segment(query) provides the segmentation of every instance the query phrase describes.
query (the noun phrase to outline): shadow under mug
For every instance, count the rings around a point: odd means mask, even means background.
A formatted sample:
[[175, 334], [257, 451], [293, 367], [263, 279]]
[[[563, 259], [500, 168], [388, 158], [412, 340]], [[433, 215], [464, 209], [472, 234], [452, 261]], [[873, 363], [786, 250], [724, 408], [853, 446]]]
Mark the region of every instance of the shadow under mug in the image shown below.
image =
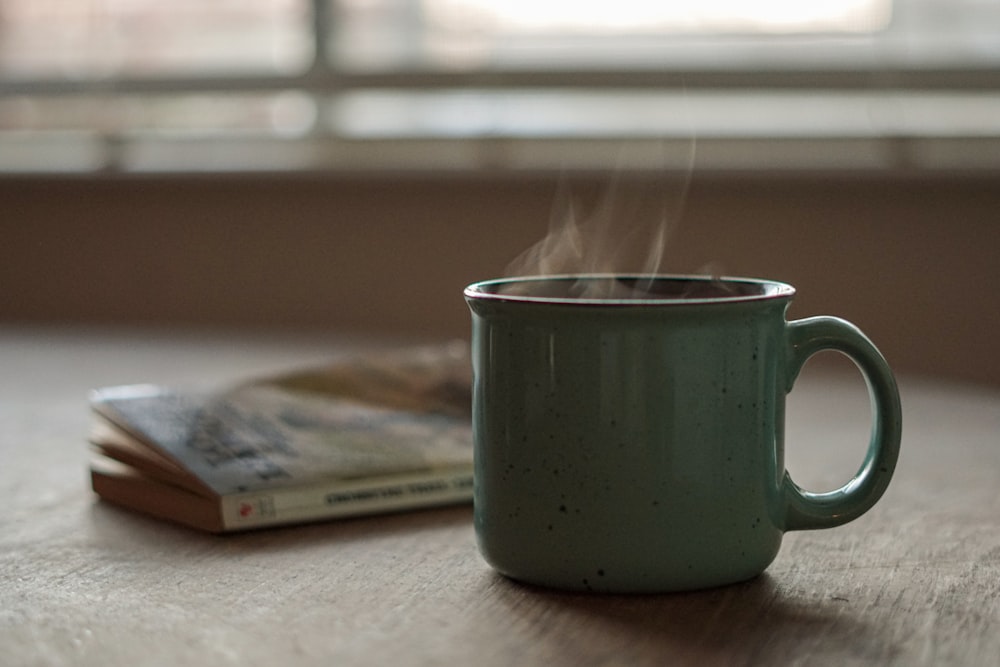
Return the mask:
[[[514, 278], [475, 283], [464, 290], [472, 315], [474, 474], [474, 519], [479, 551], [496, 570], [516, 580], [560, 589], [613, 592], [661, 592], [703, 588], [742, 581], [762, 573], [774, 559], [785, 531], [833, 527], [851, 521], [870, 509], [886, 490], [897, 461], [901, 435], [901, 411], [897, 387], [887, 363], [872, 343], [851, 323], [828, 316], [786, 322], [785, 313], [795, 291], [790, 285], [758, 279], [596, 274]], [[873, 406], [873, 430], [867, 453], [856, 476], [835, 492], [813, 493], [796, 486], [784, 468], [784, 399], [806, 359], [823, 349], [838, 350], [856, 362], [867, 383]]]

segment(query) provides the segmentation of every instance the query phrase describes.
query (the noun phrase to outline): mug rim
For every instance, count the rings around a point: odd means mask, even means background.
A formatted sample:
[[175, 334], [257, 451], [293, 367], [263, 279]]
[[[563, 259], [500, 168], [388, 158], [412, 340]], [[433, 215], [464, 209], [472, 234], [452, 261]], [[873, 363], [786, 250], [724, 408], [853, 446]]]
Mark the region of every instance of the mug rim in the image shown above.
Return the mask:
[[[671, 305], [724, 304], [789, 299], [795, 294], [795, 288], [788, 284], [775, 280], [730, 276], [712, 276], [692, 274], [588, 273], [566, 273], [562, 274], [516, 276], [478, 281], [467, 286], [464, 290], [465, 299], [494, 301], [547, 304], [632, 306], [639, 305]], [[529, 295], [498, 292], [500, 287], [523, 283], [590, 280], [658, 281], [685, 282], [707, 285], [716, 283], [760, 288], [758, 293], [745, 293], [714, 296], [679, 297], [675, 296], [631, 298], [615, 297], [585, 297]]]

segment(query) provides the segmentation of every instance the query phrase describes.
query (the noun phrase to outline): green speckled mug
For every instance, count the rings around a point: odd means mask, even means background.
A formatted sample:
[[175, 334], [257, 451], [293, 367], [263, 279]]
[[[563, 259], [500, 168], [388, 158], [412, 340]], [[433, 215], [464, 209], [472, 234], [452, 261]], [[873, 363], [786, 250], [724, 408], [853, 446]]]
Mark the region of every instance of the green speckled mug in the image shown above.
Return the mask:
[[[758, 575], [775, 559], [784, 531], [833, 527], [855, 519], [875, 504], [888, 485], [898, 458], [902, 413], [894, 377], [880, 352], [855, 326], [839, 318], [819, 317], [787, 322], [784, 315], [795, 290], [786, 284], [756, 279], [609, 275], [604, 274], [514, 278], [479, 282], [464, 290], [472, 315], [475, 530], [481, 554], [497, 571], [517, 580], [560, 589], [611, 592], [667, 592], [735, 583]], [[784, 400], [805, 360], [823, 348], [838, 350], [854, 360], [866, 379], [873, 406], [873, 432], [867, 453], [857, 475], [836, 492], [812, 493], [799, 488], [784, 470]]]

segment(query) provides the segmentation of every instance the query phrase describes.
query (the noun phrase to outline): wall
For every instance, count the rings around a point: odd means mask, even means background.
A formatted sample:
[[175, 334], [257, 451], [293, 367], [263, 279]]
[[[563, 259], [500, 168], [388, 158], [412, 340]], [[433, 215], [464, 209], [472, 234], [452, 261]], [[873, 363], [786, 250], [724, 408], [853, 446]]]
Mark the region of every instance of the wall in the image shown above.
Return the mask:
[[[65, 322], [335, 328], [434, 336], [466, 336], [469, 319], [460, 293], [466, 282], [502, 274], [508, 262], [545, 233], [555, 192], [554, 176], [437, 177], [253, 176], [216, 177], [0, 178], [0, 322]], [[711, 263], [727, 274], [769, 277], [792, 282], [800, 291], [789, 315], [836, 314], [854, 321], [870, 335], [897, 369], [1000, 384], [1000, 301], [998, 255], [1000, 247], [1000, 190], [991, 178], [754, 178], [717, 176], [693, 181], [682, 221], [669, 242], [665, 270], [691, 272]], [[605, 178], [581, 176], [573, 181], [584, 196], [594, 198], [608, 187]]]

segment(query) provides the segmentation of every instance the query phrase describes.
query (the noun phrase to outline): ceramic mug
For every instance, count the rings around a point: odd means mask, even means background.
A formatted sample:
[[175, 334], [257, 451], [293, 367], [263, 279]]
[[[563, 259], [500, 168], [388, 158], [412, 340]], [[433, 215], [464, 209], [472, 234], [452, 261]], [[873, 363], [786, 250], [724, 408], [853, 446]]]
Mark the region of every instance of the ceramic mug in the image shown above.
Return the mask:
[[[759, 575], [775, 558], [785, 531], [833, 527], [853, 520], [873, 506], [887, 488], [897, 460], [901, 434], [901, 409], [893, 373], [875, 346], [853, 324], [828, 316], [786, 322], [785, 313], [795, 291], [787, 284], [757, 279], [610, 275], [603, 274], [513, 278], [475, 283], [464, 290], [472, 315], [474, 474], [474, 519], [479, 551], [497, 571], [517, 580], [561, 589], [614, 592], [659, 592], [701, 588], [737, 582]], [[854, 361], [866, 379], [873, 406], [873, 432], [867, 453], [857, 475], [837, 491], [816, 494], [797, 487], [784, 468], [784, 400], [805, 360], [821, 349], [839, 350]]]

